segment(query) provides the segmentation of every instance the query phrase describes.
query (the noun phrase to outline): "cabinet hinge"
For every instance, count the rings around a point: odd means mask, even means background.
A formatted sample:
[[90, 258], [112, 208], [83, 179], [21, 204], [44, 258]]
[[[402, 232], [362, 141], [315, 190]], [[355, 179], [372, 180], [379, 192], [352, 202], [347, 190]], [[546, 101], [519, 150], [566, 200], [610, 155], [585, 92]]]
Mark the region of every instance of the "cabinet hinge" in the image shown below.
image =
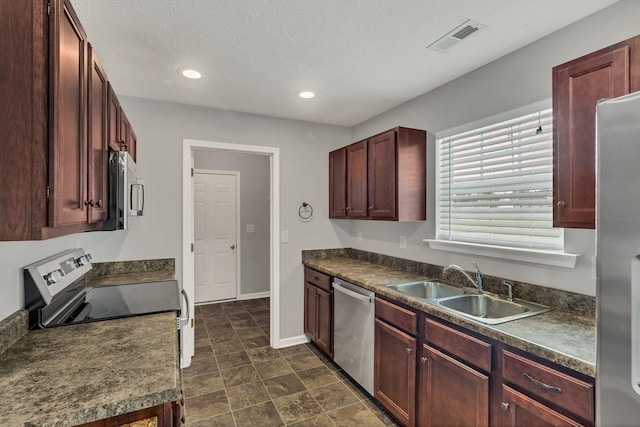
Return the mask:
[[47, 15], [50, 15], [51, 9], [51, 5], [48, 1], [47, 8]]
[[191, 177], [194, 177], [194, 168], [191, 168]]
[[50, 197], [50, 186], [47, 186], [46, 189], [46, 198], [49, 199]]
[[194, 243], [191, 243], [191, 252], [194, 252]]

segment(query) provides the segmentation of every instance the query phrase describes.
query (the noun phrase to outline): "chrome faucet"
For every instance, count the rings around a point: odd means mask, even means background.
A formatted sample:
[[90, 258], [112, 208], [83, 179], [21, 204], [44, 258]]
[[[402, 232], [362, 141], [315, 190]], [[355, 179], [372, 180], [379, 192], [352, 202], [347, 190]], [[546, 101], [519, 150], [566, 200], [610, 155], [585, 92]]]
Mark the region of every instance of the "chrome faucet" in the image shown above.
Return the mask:
[[442, 272], [443, 274], [450, 270], [455, 270], [463, 274], [477, 289], [481, 294], [483, 291], [483, 276], [481, 272], [477, 263], [474, 260], [472, 264], [473, 264], [476, 269], [476, 278], [475, 280], [461, 267], [457, 265], [453, 264], [443, 268]]

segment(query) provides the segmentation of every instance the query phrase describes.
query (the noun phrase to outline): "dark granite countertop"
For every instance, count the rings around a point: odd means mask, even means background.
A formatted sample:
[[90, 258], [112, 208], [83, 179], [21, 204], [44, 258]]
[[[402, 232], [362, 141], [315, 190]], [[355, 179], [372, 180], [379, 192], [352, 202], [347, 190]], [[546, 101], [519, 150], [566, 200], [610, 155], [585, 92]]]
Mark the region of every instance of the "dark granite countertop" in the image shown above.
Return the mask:
[[20, 338], [0, 355], [0, 426], [71, 426], [118, 415], [176, 400], [182, 396], [174, 313], [161, 313], [106, 321], [30, 331]]
[[136, 283], [156, 282], [157, 281], [172, 280], [175, 278], [175, 274], [170, 271], [152, 271], [148, 272], [124, 273], [96, 276], [90, 277], [87, 281], [87, 285], [94, 287], [100, 286], [121, 285]]
[[424, 279], [424, 275], [407, 272], [352, 258], [337, 257], [320, 259], [305, 259], [303, 264], [353, 283], [437, 317], [556, 363], [595, 378], [596, 344], [596, 331], [594, 319], [557, 310], [531, 317], [495, 325], [484, 324], [457, 315], [433, 305], [388, 288], [384, 285]]

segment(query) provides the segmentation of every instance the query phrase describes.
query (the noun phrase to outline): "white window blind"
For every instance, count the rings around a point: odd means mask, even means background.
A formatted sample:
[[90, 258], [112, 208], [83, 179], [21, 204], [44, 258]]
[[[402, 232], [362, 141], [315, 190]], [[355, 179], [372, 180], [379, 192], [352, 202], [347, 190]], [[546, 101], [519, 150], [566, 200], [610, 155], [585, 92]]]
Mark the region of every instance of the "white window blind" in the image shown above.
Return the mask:
[[552, 222], [552, 154], [552, 109], [506, 121], [439, 139], [439, 212], [438, 239], [522, 248], [554, 250], [563, 250], [563, 229], [553, 229]]

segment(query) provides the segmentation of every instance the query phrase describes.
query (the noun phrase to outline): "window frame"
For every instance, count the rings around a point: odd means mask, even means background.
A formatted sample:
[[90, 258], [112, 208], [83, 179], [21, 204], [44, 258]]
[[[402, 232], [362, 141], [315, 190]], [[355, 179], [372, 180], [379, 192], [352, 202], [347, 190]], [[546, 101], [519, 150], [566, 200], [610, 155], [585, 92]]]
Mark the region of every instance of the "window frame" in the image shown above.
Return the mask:
[[[439, 232], [441, 218], [440, 207], [440, 191], [441, 187], [440, 172], [440, 154], [441, 146], [436, 141], [435, 154], [435, 194], [434, 203], [436, 210], [434, 229], [434, 239], [423, 239], [432, 249], [456, 252], [536, 263], [574, 268], [577, 258], [581, 255], [567, 253], [563, 250], [536, 249], [475, 243], [461, 241], [440, 239]], [[514, 119], [551, 108], [552, 104], [551, 99], [545, 100], [514, 109], [436, 133], [434, 140], [438, 141], [444, 138], [477, 129]], [[561, 232], [562, 247], [564, 248], [564, 228]]]

